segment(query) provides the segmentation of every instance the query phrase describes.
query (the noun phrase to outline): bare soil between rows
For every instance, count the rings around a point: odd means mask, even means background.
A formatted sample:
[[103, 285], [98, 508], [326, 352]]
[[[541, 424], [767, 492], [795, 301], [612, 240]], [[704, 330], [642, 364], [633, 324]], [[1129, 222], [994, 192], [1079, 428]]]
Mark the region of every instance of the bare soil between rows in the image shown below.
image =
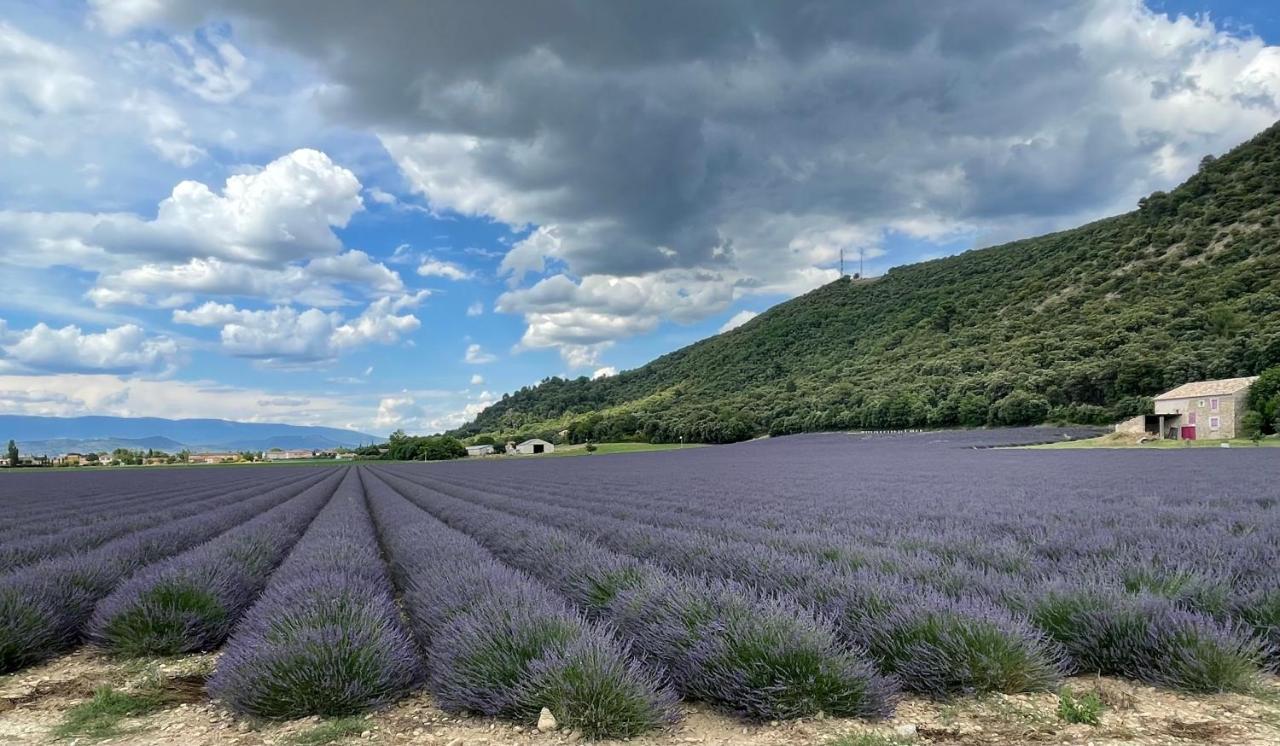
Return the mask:
[[[1105, 706], [1098, 726], [1065, 723], [1058, 718], [1056, 693], [983, 696], [942, 703], [916, 698], [904, 699], [893, 718], [880, 722], [827, 718], [778, 723], [747, 723], [694, 705], [685, 707], [685, 720], [669, 730], [626, 741], [637, 746], [702, 743], [711, 746], [757, 746], [785, 744], [831, 744], [846, 736], [873, 732], [894, 740], [890, 743], [974, 746], [985, 744], [1091, 744], [1275, 746], [1280, 743], [1280, 679], [1270, 677], [1258, 695], [1187, 696], [1109, 678], [1077, 677], [1065, 682], [1075, 692], [1097, 691]], [[317, 717], [285, 722], [252, 722], [236, 717], [204, 697], [201, 679], [211, 668], [215, 655], [194, 656], [141, 663], [117, 661], [83, 650], [35, 668], [0, 678], [0, 743], [17, 746], [31, 744], [85, 744], [286, 746], [322, 723]], [[488, 718], [451, 716], [434, 707], [429, 695], [421, 694], [365, 717], [363, 729], [333, 743], [364, 744], [437, 744], [441, 746], [534, 746], [580, 742], [577, 734], [560, 731], [541, 733], [530, 724], [521, 726]], [[107, 685], [127, 691], [148, 679], [161, 681], [172, 703], [156, 713], [121, 721], [121, 734], [100, 741], [72, 735], [58, 740], [54, 731], [71, 708], [91, 698], [96, 688]], [[914, 736], [899, 735], [914, 729]]]

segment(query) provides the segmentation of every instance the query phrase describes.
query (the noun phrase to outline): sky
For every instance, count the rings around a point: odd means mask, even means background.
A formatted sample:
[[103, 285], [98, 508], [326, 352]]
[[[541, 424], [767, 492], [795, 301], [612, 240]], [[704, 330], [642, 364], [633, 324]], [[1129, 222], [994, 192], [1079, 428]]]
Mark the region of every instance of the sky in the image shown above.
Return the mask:
[[837, 278], [840, 253], [871, 276], [907, 264], [1067, 227], [1134, 208], [1139, 197], [1187, 178], [1205, 154], [1220, 154], [1280, 119], [1280, 8], [1266, 1], [1001, 0], [784, 3], [722, 0], [589, 3], [552, 0], [359, 4], [338, 0], [91, 0], [84, 2], [0, 0], [0, 414], [222, 417], [428, 434], [459, 425], [503, 394], [551, 376], [609, 376], [746, 321], [770, 306]]

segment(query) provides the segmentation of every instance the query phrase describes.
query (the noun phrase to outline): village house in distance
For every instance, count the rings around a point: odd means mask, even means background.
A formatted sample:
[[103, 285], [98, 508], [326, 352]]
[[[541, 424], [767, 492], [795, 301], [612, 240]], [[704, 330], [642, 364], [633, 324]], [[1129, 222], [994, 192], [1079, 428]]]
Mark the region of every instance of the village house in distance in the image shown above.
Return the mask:
[[1250, 386], [1258, 378], [1254, 376], [1188, 383], [1154, 397], [1154, 414], [1137, 416], [1116, 425], [1116, 433], [1147, 434], [1162, 439], [1188, 440], [1231, 439], [1238, 436]]

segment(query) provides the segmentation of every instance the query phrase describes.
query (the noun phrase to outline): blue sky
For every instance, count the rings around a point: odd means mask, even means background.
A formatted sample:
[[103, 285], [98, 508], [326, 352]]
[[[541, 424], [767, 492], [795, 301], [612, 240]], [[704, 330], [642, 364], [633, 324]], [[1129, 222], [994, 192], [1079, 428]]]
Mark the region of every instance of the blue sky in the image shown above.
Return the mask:
[[883, 4], [814, 6], [781, 17], [771, 3], [705, 3], [700, 10], [603, 6], [397, 3], [368, 19], [343, 2], [281, 3], [105, 0], [57, 4], [20, 0], [0, 7], [0, 408], [8, 414], [199, 416], [429, 433], [461, 424], [498, 396], [551, 375], [611, 375], [710, 335], [834, 278], [841, 249], [853, 269], [863, 255], [868, 273], [1060, 228], [1129, 209], [1138, 197], [1186, 178], [1202, 155], [1227, 150], [1278, 119], [1280, 105], [1280, 13], [1272, 3], [1107, 0], [933, 4], [908, 17]]

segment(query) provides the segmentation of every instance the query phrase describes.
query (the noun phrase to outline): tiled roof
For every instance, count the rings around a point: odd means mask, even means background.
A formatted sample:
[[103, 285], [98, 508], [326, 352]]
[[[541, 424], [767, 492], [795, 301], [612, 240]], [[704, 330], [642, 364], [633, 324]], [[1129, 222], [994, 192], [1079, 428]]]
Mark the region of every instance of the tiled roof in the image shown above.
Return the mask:
[[1249, 387], [1253, 382], [1257, 380], [1257, 376], [1208, 381], [1190, 382], [1155, 397], [1155, 400], [1182, 399], [1216, 395], [1227, 395], [1236, 393]]

